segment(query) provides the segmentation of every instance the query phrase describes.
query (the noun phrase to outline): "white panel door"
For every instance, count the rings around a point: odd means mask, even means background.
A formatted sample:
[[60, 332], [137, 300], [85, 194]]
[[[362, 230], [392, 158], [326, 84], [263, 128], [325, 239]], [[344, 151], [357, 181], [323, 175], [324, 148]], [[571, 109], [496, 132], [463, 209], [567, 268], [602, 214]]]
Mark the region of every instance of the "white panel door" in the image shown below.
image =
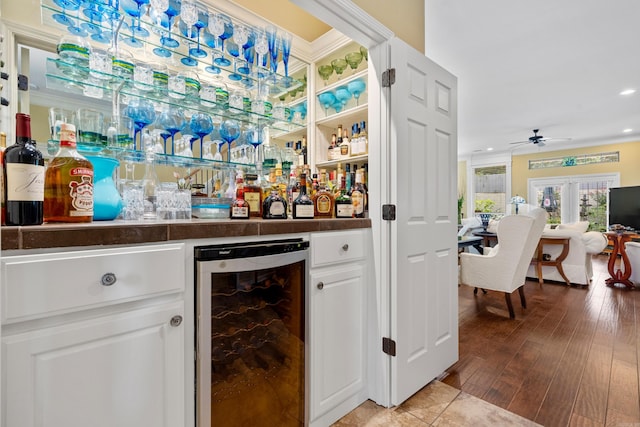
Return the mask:
[[2, 337], [3, 357], [3, 427], [139, 427], [143, 426], [174, 427], [184, 424], [184, 325], [171, 326], [170, 322], [173, 316], [183, 316], [183, 302], [176, 302], [145, 309]]
[[392, 358], [391, 402], [395, 405], [399, 404], [440, 374], [458, 359], [457, 246], [456, 240], [457, 220], [456, 196], [457, 188], [457, 80], [451, 74], [399, 39], [392, 39], [391, 44], [391, 64], [395, 71], [395, 82], [390, 89], [391, 126], [390, 131], [391, 155], [391, 177], [397, 177], [392, 184], [391, 202], [397, 205], [397, 218], [391, 225], [392, 252], [391, 259], [391, 334], [396, 343], [397, 356]]

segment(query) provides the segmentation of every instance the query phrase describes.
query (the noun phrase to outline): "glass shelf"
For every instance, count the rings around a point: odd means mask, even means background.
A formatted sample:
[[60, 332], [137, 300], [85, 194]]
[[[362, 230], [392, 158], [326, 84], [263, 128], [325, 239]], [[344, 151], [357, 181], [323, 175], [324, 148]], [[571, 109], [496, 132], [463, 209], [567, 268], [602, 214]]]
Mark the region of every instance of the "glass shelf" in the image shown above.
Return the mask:
[[187, 96], [182, 100], [168, 95], [170, 91], [157, 92], [155, 86], [135, 83], [131, 80], [116, 76], [99, 73], [102, 78], [95, 78], [89, 79], [89, 69], [84, 67], [57, 59], [49, 58], [47, 62], [47, 71], [46, 75], [48, 88], [79, 95], [86, 95], [87, 88], [102, 90], [102, 95], [100, 99], [111, 100], [115, 92], [120, 87], [119, 93], [125, 96], [148, 99], [161, 105], [177, 107], [193, 112], [201, 112], [225, 119], [233, 119], [248, 124], [266, 125], [279, 132], [290, 132], [307, 127], [305, 123], [300, 124], [292, 122], [278, 120], [269, 115], [262, 115], [257, 113], [241, 110], [211, 101], [203, 101], [199, 99], [195, 101]]
[[[229, 59], [235, 59], [230, 53], [221, 51], [218, 47], [211, 47], [212, 42], [207, 42], [207, 28], [202, 28], [200, 38], [200, 47], [207, 53], [206, 57], [196, 59], [196, 66], [187, 66], [181, 63], [181, 59], [189, 57], [188, 49], [196, 44], [196, 38], [185, 37], [175, 23], [170, 36], [179, 42], [179, 46], [174, 49], [161, 44], [160, 37], [168, 33], [167, 29], [152, 22], [147, 13], [139, 20], [143, 28], [148, 29], [150, 36], [142, 38], [138, 35], [132, 35], [128, 22], [135, 19], [119, 10], [120, 21], [114, 21], [114, 28], [122, 21], [122, 25], [118, 31], [104, 21], [92, 21], [83, 13], [76, 11], [64, 11], [51, 0], [41, 0], [41, 6], [43, 23], [50, 26], [67, 31], [67, 27], [55, 20], [53, 16], [57, 14], [65, 14], [71, 19], [79, 22], [79, 27], [94, 28], [95, 33], [91, 34], [87, 31], [82, 36], [93, 44], [100, 43], [106, 48], [111, 46], [114, 32], [119, 33], [118, 46], [130, 52], [136, 57], [142, 57], [146, 56], [149, 61], [162, 62], [181, 69], [195, 71], [203, 80], [208, 76], [222, 76], [228, 85], [250, 90], [256, 87], [259, 81], [270, 86], [270, 96], [276, 98], [305, 84], [289, 76], [273, 73], [265, 67], [252, 66], [252, 73], [242, 75], [241, 84], [228, 78], [235, 73], [233, 64], [228, 66], [215, 65], [221, 72], [217, 74], [210, 73], [205, 70], [211, 63], [214, 55], [218, 56], [223, 54]], [[134, 38], [142, 43], [142, 47], [136, 49], [126, 44], [122, 41]], [[165, 58], [151, 53], [158, 48], [166, 50], [170, 56]], [[97, 41], [94, 34], [105, 34], [105, 40]]]

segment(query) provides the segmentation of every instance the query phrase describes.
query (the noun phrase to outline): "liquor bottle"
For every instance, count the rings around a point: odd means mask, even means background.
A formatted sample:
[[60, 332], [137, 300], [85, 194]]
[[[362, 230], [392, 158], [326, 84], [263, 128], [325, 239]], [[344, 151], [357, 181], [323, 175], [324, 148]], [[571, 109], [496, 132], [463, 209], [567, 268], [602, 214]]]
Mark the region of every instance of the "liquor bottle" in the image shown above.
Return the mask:
[[63, 123], [60, 127], [60, 148], [49, 164], [45, 172], [44, 209], [44, 222], [91, 222], [93, 218], [93, 208], [94, 204], [93, 191], [94, 172], [92, 163], [76, 151], [76, 130], [74, 125]]
[[359, 130], [358, 123], [354, 123], [352, 126], [352, 135], [350, 143], [350, 155], [352, 156], [356, 156], [360, 154], [359, 149], [359, 143], [360, 139], [359, 134]]
[[340, 153], [342, 142], [343, 144], [343, 131], [342, 126], [340, 123], [337, 128], [337, 133], [336, 146], [334, 149], [338, 148], [336, 149], [339, 150], [335, 153], [334, 154], [334, 160], [340, 159], [341, 157], [341, 151]]
[[368, 154], [368, 138], [366, 128], [366, 122], [361, 120], [360, 125], [360, 129], [359, 134], [360, 140], [359, 144], [360, 150], [359, 150], [362, 155]]
[[353, 207], [351, 197], [348, 195], [346, 187], [346, 176], [341, 177], [340, 191], [339, 195], [335, 199], [335, 218], [351, 218], [353, 215]]
[[274, 182], [271, 188], [271, 191], [268, 197], [264, 199], [263, 206], [263, 219], [287, 219], [287, 203], [285, 199], [281, 196], [279, 192], [278, 185]]
[[3, 172], [4, 176], [5, 204], [6, 212], [5, 221], [7, 225], [38, 225], [43, 223], [44, 180], [45, 170], [43, 157], [31, 137], [30, 116], [26, 114], [16, 113], [16, 143], [5, 150], [4, 158], [5, 166]]
[[336, 134], [332, 134], [331, 142], [328, 148], [327, 160], [331, 161], [336, 159], [336, 146], [337, 148], [336, 141]]
[[307, 194], [306, 187], [306, 175], [301, 173], [300, 180], [300, 192], [297, 198], [293, 201], [292, 214], [293, 219], [310, 219], [314, 218], [314, 203], [311, 199]]
[[243, 178], [242, 171], [238, 171], [236, 178], [236, 191], [235, 198], [231, 207], [230, 214], [231, 219], [250, 219], [250, 208], [249, 204], [245, 199], [245, 188]]
[[313, 174], [312, 177], [312, 182], [310, 188], [311, 191], [309, 192], [308, 190], [308, 194], [310, 194], [312, 198], [315, 198], [315, 196], [318, 190], [319, 185], [318, 182], [318, 176], [317, 174]]
[[[292, 170], [289, 175], [289, 182], [287, 186], [287, 199], [289, 206], [290, 211], [293, 205], [293, 201], [297, 198], [300, 193], [300, 186], [298, 181], [297, 176], [300, 176], [300, 172], [296, 175], [296, 170]], [[298, 169], [300, 168], [295, 168]]]
[[248, 203], [249, 211], [249, 216], [253, 217], [262, 218], [262, 209], [261, 188], [255, 183], [259, 175], [253, 174], [247, 174], [245, 178], [247, 182], [244, 186], [244, 200]]
[[276, 182], [280, 196], [286, 200], [287, 198], [287, 190], [288, 182], [283, 173], [282, 165], [278, 163], [275, 170]]
[[[269, 168], [269, 172], [266, 179], [262, 181], [260, 186], [261, 188], [261, 195], [262, 193], [261, 199], [263, 204], [267, 197], [269, 197], [271, 193], [272, 186], [276, 185], [275, 168]], [[263, 214], [264, 216], [264, 211]]]
[[306, 165], [307, 163], [307, 147], [306, 136], [302, 136], [301, 151], [300, 156], [303, 158], [299, 159], [299, 164], [302, 165]]
[[365, 211], [366, 199], [367, 195], [362, 182], [362, 174], [360, 169], [355, 175], [355, 184], [353, 187], [350, 195], [352, 200], [353, 210], [353, 216], [357, 218], [365, 218]]
[[343, 159], [350, 157], [350, 142], [348, 136], [346, 128], [343, 132], [342, 141], [340, 145], [340, 158]]
[[346, 189], [347, 193], [349, 193], [351, 188], [351, 183], [353, 182], [351, 178], [350, 164], [346, 164], [345, 167], [345, 173]]
[[326, 177], [326, 173], [323, 173], [318, 189], [313, 199], [314, 203], [314, 217], [319, 218], [332, 218], [334, 211], [334, 198], [333, 196], [327, 187]]
[[1, 224], [5, 226], [5, 217], [6, 211], [5, 202], [4, 175], [4, 154], [6, 147], [6, 132], [0, 132], [0, 204], [1, 202], [0, 211], [0, 216]]

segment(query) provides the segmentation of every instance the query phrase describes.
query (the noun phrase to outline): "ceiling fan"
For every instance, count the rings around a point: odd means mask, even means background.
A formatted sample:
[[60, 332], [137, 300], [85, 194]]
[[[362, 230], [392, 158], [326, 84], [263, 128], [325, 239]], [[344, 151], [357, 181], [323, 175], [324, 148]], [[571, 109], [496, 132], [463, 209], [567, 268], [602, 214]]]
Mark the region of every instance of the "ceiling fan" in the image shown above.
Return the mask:
[[531, 143], [540, 147], [545, 146], [545, 142], [550, 141], [568, 141], [572, 138], [557, 138], [545, 137], [541, 135], [538, 135], [539, 129], [533, 129], [534, 135], [528, 138], [528, 140], [512, 142], [509, 144], [520, 144]]

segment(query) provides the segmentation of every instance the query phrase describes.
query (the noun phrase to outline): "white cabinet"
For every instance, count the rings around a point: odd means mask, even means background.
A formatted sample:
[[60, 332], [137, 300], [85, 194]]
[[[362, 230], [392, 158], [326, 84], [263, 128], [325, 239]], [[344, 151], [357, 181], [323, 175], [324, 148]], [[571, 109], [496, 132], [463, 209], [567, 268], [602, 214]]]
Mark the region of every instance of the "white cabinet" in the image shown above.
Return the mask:
[[162, 244], [145, 246], [9, 256], [2, 257], [3, 322], [2, 327], [2, 427], [158, 426], [175, 427], [185, 424], [185, 325], [184, 320], [185, 244]]
[[365, 235], [367, 231], [356, 230], [341, 232], [315, 233], [311, 235], [311, 267], [308, 287], [310, 298], [309, 314], [310, 346], [310, 388], [309, 405], [311, 425], [325, 426], [329, 425], [355, 408], [366, 399], [366, 371], [367, 361], [366, 348], [367, 324], [366, 290]]

